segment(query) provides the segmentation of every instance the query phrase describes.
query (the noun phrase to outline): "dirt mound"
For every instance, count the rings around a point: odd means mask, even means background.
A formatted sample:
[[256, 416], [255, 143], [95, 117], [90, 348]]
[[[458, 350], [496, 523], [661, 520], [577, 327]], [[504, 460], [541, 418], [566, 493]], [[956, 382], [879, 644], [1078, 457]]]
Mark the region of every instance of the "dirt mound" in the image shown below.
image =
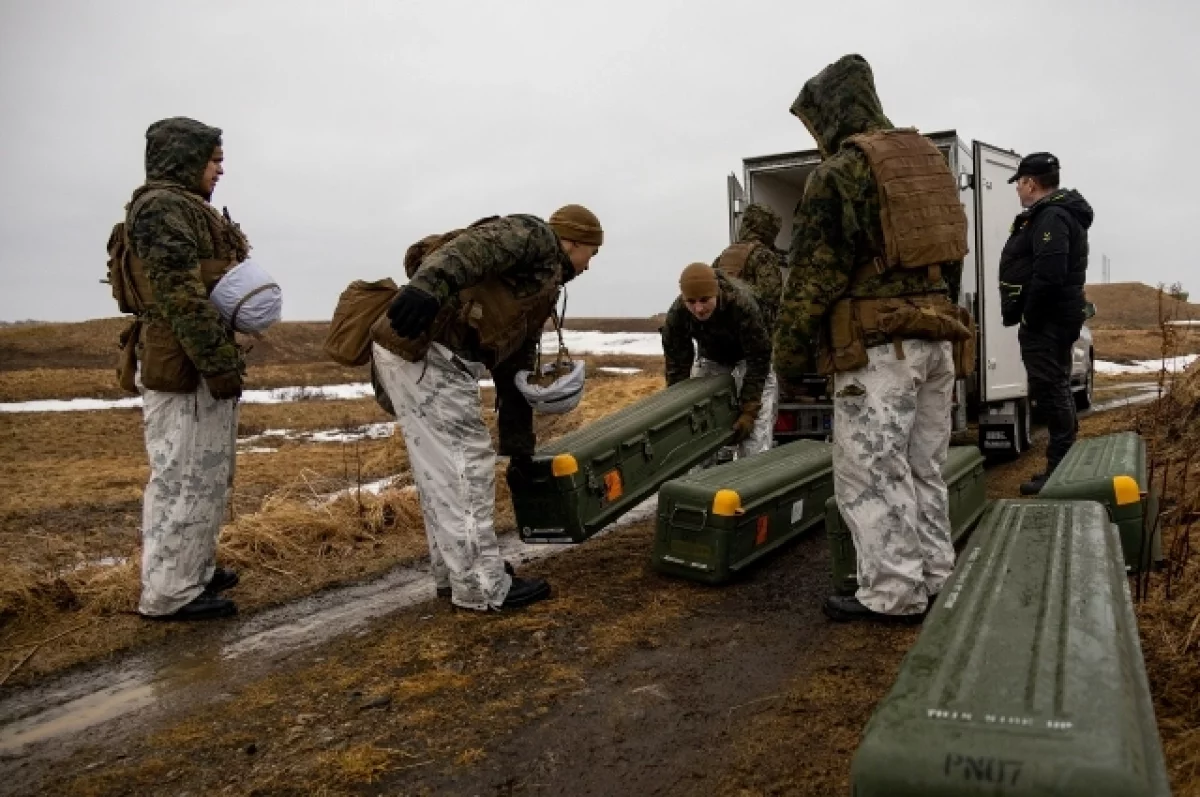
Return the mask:
[[[1095, 304], [1097, 313], [1088, 325], [1095, 327], [1146, 329], [1157, 327], [1159, 323], [1160, 303], [1158, 288], [1141, 283], [1113, 283], [1109, 284], [1090, 284], [1086, 286], [1087, 298]], [[1163, 294], [1161, 308], [1166, 318], [1179, 320], [1200, 319], [1200, 305], [1180, 301]]]

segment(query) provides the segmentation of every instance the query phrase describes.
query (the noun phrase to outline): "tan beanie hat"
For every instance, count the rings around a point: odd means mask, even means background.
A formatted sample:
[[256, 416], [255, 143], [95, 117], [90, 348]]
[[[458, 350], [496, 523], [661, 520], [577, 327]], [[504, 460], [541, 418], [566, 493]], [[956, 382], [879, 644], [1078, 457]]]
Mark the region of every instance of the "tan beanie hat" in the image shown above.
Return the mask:
[[707, 264], [700, 262], [689, 264], [683, 271], [679, 281], [681, 293], [684, 299], [691, 300], [709, 297], [715, 297], [720, 293], [715, 271]]
[[603, 242], [603, 230], [596, 215], [582, 205], [572, 204], [563, 207], [554, 212], [549, 219], [549, 225], [561, 239], [578, 243], [600, 246]]

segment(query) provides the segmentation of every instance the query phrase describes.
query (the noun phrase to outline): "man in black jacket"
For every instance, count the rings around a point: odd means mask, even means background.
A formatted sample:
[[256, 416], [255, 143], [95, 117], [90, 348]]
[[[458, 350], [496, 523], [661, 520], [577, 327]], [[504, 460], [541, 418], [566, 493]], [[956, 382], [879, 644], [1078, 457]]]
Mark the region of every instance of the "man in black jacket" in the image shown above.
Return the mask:
[[1029, 385], [1030, 396], [1046, 416], [1050, 439], [1047, 451], [1047, 470], [1021, 486], [1022, 495], [1036, 495], [1075, 441], [1077, 426], [1074, 401], [1070, 388], [1072, 349], [1086, 317], [1084, 288], [1088, 258], [1088, 230], [1094, 218], [1093, 209], [1077, 191], [1059, 188], [1060, 166], [1058, 159], [1049, 153], [1034, 153], [1024, 158], [1009, 183], [1014, 183], [1024, 211], [1015, 218], [999, 267], [1002, 313], [1005, 326], [1020, 325], [1018, 336]]

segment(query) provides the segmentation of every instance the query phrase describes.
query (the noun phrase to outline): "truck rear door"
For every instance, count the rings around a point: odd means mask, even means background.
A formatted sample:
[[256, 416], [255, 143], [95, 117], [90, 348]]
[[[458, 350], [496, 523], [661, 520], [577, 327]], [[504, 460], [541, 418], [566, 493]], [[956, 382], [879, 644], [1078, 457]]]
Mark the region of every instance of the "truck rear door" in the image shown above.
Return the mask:
[[982, 332], [979, 357], [980, 399], [983, 405], [1014, 399], [1023, 399], [1027, 393], [1027, 375], [1021, 359], [1016, 327], [1003, 327], [1000, 309], [999, 276], [999, 260], [1013, 220], [1022, 209], [1014, 188], [1006, 182], [1016, 171], [1021, 157], [1013, 153], [976, 141], [973, 145], [974, 175], [974, 226], [979, 315], [977, 321]]
[[730, 173], [727, 178], [727, 185], [730, 244], [736, 243], [737, 239], [739, 223], [745, 204], [745, 192], [740, 182], [734, 174]]

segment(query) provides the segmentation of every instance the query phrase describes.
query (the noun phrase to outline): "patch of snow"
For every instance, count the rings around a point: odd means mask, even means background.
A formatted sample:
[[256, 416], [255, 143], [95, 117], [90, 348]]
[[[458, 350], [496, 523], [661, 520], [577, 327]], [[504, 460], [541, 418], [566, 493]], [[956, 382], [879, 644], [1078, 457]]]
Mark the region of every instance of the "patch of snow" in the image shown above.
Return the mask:
[[76, 572], [90, 568], [97, 567], [112, 567], [124, 564], [128, 561], [126, 557], [102, 557], [94, 560], [82, 561], [70, 568], [71, 572]]
[[597, 370], [604, 373], [619, 375], [633, 375], [641, 372], [642, 369], [634, 367], [626, 367], [602, 366], [597, 368]]
[[[1152, 374], [1160, 372], [1164, 366], [1164, 361], [1160, 359], [1137, 361], [1130, 364], [1114, 363], [1102, 360], [1096, 360], [1094, 364], [1095, 372], [1099, 374], [1117, 375], [1126, 374]], [[1183, 371], [1197, 359], [1198, 355], [1192, 354], [1166, 359], [1165, 364], [1167, 372], [1172, 373]]]
[[132, 397], [113, 400], [83, 398], [64, 400], [38, 400], [25, 402], [5, 403], [0, 403], [0, 412], [49, 412], [72, 411], [91, 411], [115, 409], [140, 408], [143, 400], [139, 397]]
[[[661, 336], [657, 333], [613, 333], [584, 330], [563, 330], [564, 345], [571, 353], [620, 354], [654, 356], [663, 354]], [[556, 351], [558, 343], [556, 333], [545, 333], [542, 339], [542, 351]]]
[[238, 453], [247, 454], [264, 454], [275, 453], [279, 450], [277, 448], [259, 447], [250, 447], [252, 448], [244, 449]]

